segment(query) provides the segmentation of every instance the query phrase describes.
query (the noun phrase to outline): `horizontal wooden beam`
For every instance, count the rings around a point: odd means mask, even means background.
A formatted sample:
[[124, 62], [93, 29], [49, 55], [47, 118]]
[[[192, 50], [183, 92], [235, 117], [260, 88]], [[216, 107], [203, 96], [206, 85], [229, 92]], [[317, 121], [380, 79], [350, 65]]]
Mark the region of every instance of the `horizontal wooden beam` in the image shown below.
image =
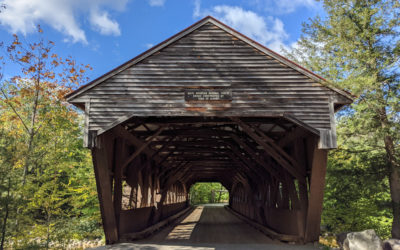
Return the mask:
[[162, 145], [173, 146], [211, 146], [215, 147], [222, 146], [226, 145], [226, 138], [225, 140], [217, 139], [207, 139], [203, 140], [198, 140], [194, 141], [180, 140], [171, 141], [167, 144], [166, 145], [165, 141], [154, 141], [150, 143], [150, 146]]
[[[142, 123], [159, 125], [162, 124], [175, 125], [173, 124], [180, 125], [190, 125], [194, 124], [209, 125], [214, 125], [235, 124], [227, 117], [146, 117], [145, 119], [141, 118], [140, 121]], [[250, 117], [244, 118], [244, 121], [248, 123], [259, 123], [268, 124], [268, 123], [272, 124], [279, 120], [283, 117], [270, 116], [272, 117]], [[129, 124], [133, 119], [137, 124], [138, 117], [135, 117], [125, 123]]]
[[[165, 130], [159, 135], [162, 136], [172, 136], [189, 137], [193, 136], [194, 137], [199, 137], [210, 138], [210, 137], [218, 132], [222, 134], [224, 136], [229, 136], [230, 132], [225, 130], [218, 129], [192, 128], [190, 129], [173, 129]], [[139, 136], [147, 136], [152, 135], [148, 132], [135, 131], [135, 134]]]

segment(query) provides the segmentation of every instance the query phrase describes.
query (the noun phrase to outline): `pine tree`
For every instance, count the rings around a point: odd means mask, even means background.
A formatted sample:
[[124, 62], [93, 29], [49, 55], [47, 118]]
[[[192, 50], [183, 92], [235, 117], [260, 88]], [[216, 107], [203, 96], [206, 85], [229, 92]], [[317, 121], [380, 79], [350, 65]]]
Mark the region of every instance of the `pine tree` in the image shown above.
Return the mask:
[[[400, 48], [400, 2], [396, 0], [324, 0], [323, 4], [326, 14], [325, 18], [317, 17], [303, 25], [303, 34], [296, 48], [288, 55], [293, 59], [297, 60], [305, 66], [329, 79], [337, 86], [346, 89], [359, 97], [351, 108], [341, 113], [345, 118], [351, 120], [353, 128], [348, 130], [354, 132], [348, 137], [359, 137], [353, 141], [353, 145], [364, 143], [377, 150], [383, 149], [384, 153], [383, 165], [389, 181], [393, 216], [392, 233], [392, 238], [400, 238], [400, 158], [399, 154], [400, 134], [400, 72], [399, 68]], [[348, 126], [351, 124], [342, 123]]]

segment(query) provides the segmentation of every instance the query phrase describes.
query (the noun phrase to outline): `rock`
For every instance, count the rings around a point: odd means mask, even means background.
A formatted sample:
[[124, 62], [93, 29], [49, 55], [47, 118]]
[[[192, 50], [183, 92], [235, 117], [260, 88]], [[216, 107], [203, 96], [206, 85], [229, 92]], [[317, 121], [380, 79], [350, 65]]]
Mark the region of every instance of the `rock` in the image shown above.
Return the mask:
[[336, 236], [336, 241], [340, 247], [342, 249], [343, 249], [343, 245], [346, 238], [347, 238], [347, 234], [350, 232], [343, 232], [345, 233], [341, 233], [337, 235]]
[[400, 250], [400, 240], [398, 239], [388, 239], [390, 240], [385, 240], [383, 243], [383, 249], [386, 250]]
[[371, 229], [360, 232], [356, 232], [348, 233], [346, 238], [343, 243], [342, 249], [347, 250], [383, 250], [382, 243], [381, 239], [377, 236], [374, 230]]

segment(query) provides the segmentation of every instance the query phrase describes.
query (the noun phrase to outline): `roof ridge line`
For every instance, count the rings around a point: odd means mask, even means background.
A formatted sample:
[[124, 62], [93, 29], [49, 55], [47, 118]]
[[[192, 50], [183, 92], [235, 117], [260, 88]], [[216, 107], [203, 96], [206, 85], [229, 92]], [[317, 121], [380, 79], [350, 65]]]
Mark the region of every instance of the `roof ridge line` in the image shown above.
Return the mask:
[[[323, 86], [328, 88], [340, 94], [353, 101], [354, 98], [357, 98], [353, 94], [345, 90], [337, 88], [333, 86], [330, 86], [330, 84], [333, 85], [330, 81], [306, 68], [291, 60], [274, 51], [254, 40], [236, 30], [229, 26], [223, 23], [217, 19], [211, 16], [207, 16], [212, 20], [216, 22], [220, 28], [222, 28], [227, 32], [226, 28], [227, 29], [234, 32], [236, 37], [238, 35], [244, 37], [243, 41], [252, 46], [273, 57], [277, 60], [298, 71], [303, 74], [307, 75], [309, 74]], [[252, 45], [253, 42], [256, 46]], [[318, 78], [319, 79], [315, 79], [315, 77]], [[295, 69], [297, 68], [302, 70]]]
[[122, 71], [143, 60], [160, 50], [204, 25], [209, 22], [217, 26], [226, 32], [245, 42], [249, 45], [272, 57], [280, 62], [305, 75], [315, 80], [320, 84], [345, 97], [352, 101], [356, 97], [349, 92], [329, 85], [330, 83], [326, 79], [294, 62], [274, 51], [270, 49], [223, 23], [212, 16], [209, 15], [205, 17], [179, 32], [140, 54], [97, 78], [73, 91], [64, 97], [70, 102], [74, 97], [106, 80]]
[[109, 78], [127, 68], [137, 63], [150, 56], [161, 49], [172, 43], [178, 39], [192, 32], [196, 29], [204, 25], [210, 19], [216, 19], [210, 16], [208, 16], [198, 21], [181, 31], [168, 38], [154, 46], [148, 49], [131, 59], [109, 71], [86, 84], [73, 91], [64, 96], [69, 101], [75, 96], [81, 93], [77, 93], [79, 92], [85, 91], [85, 89], [89, 89], [97, 85], [99, 81], [103, 81]]

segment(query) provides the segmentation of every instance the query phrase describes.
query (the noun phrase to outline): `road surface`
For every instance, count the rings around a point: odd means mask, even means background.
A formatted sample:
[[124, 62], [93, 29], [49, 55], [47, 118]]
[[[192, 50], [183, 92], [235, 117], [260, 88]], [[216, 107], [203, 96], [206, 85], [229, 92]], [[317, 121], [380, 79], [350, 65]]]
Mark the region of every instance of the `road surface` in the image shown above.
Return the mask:
[[[203, 205], [195, 208], [190, 214], [173, 225], [167, 227], [149, 238], [137, 241], [133, 243], [126, 243], [116, 244], [106, 249], [144, 249], [148, 250], [165, 249], [216, 249], [220, 250], [227, 249], [267, 249], [276, 250], [280, 249], [284, 250], [289, 249], [319, 249], [311, 245], [299, 246], [282, 243], [271, 239], [239, 219], [228, 211], [223, 206], [207, 205]], [[105, 246], [97, 249], [105, 249]]]

